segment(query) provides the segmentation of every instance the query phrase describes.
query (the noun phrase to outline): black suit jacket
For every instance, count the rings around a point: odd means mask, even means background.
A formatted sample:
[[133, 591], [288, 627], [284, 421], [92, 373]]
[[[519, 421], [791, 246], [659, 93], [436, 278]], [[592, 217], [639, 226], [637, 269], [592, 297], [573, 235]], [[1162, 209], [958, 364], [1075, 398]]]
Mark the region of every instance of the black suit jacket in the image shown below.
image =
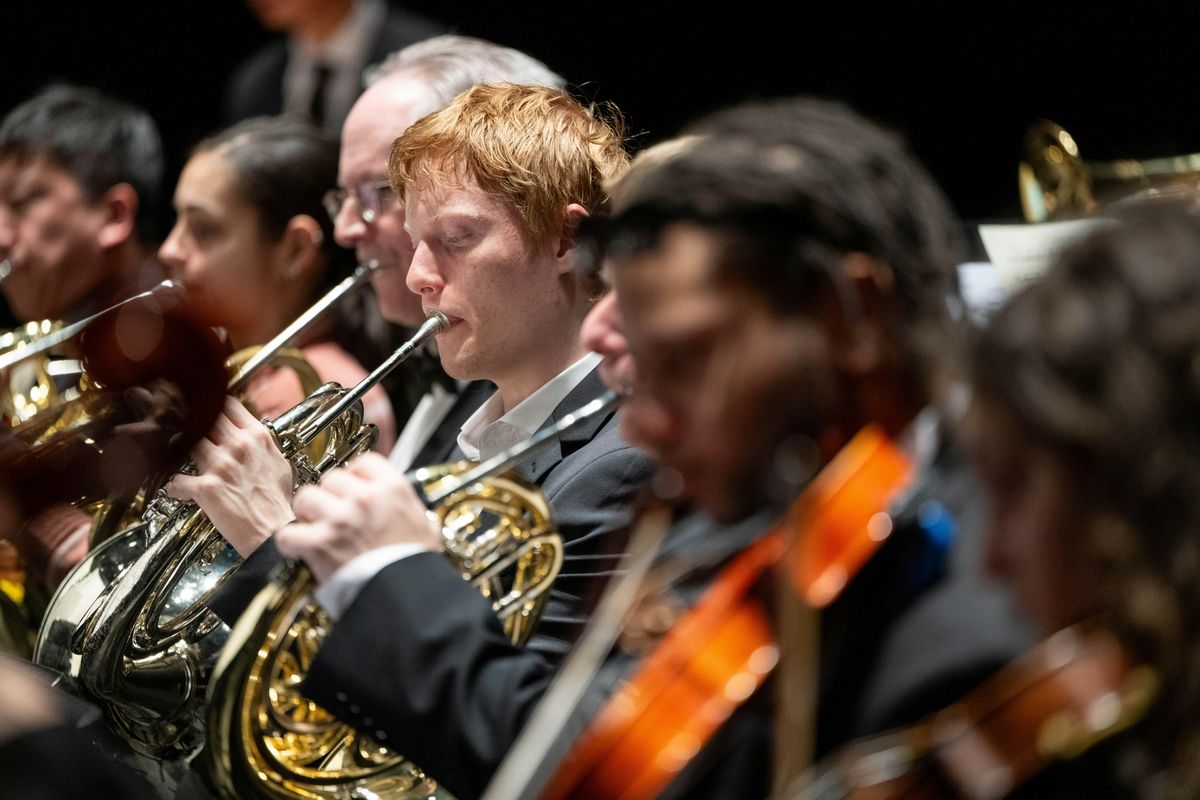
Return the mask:
[[[564, 564], [541, 622], [527, 648], [512, 648], [488, 602], [438, 553], [422, 553], [392, 564], [374, 576], [334, 626], [312, 664], [302, 690], [333, 713], [414, 759], [458, 797], [468, 797], [481, 789], [544, 687], [543, 683], [583, 625], [588, 591], [611, 573], [627, 528], [631, 496], [651, 475], [651, 461], [618, 437], [616, 415], [607, 415], [572, 431], [516, 470], [541, 485], [565, 544]], [[561, 417], [602, 393], [603, 387], [595, 370], [557, 408], [552, 417]]]
[[[223, 110], [224, 122], [230, 123], [258, 116], [280, 114], [283, 107], [283, 81], [288, 59], [288, 50], [285, 38], [279, 37], [265, 44], [237, 67], [227, 83]], [[416, 42], [449, 32], [446, 26], [420, 14], [405, 10], [389, 2], [387, 15], [372, 44], [365, 65], [369, 66], [377, 63], [393, 52]]]

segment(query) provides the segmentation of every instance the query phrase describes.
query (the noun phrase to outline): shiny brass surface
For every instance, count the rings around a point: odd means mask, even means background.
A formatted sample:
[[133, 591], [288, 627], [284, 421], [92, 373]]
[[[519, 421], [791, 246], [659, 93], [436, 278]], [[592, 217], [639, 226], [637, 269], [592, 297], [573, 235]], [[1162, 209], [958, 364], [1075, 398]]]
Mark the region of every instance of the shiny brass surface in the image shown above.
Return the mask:
[[360, 787], [381, 797], [431, 797], [437, 785], [403, 757], [337, 719], [299, 692], [300, 683], [328, 631], [329, 623], [323, 611], [311, 599], [312, 577], [306, 568], [295, 566], [260, 593], [238, 622], [217, 665], [209, 689], [208, 721], [209, 741], [203, 759], [221, 795], [228, 797], [329, 799], [353, 797], [351, 787]]
[[[61, 401], [61, 394], [50, 372], [50, 363], [48, 359], [35, 357], [20, 362], [11, 366], [5, 384], [5, 390], [0, 396], [0, 413], [8, 426], [13, 427], [27, 421]], [[0, 335], [0, 354], [19, 354], [45, 336], [60, 330], [63, 326], [60, 321], [43, 320], [24, 324]]]
[[1087, 216], [1108, 205], [1135, 198], [1184, 195], [1195, 198], [1200, 194], [1200, 154], [1148, 159], [1121, 159], [1105, 162], [1085, 161], [1075, 138], [1061, 126], [1048, 120], [1039, 120], [1027, 132], [1023, 145], [1023, 156], [1018, 169], [1018, 183], [1024, 216], [1027, 222], [1046, 222]]
[[[207, 607], [208, 599], [240, 560], [196, 505], [175, 500], [160, 491], [148, 505], [141, 522], [100, 546], [69, 574], [54, 596], [35, 651], [36, 662], [64, 673], [68, 687], [96, 701], [104, 710], [113, 728], [137, 750], [160, 759], [191, 756], [203, 744], [204, 687], [229, 630]], [[376, 435], [375, 427], [363, 424], [361, 396], [422, 343], [447, 324], [440, 314], [355, 388], [346, 389], [327, 383], [267, 425], [282, 453], [293, 465], [296, 486], [315, 481], [325, 472], [370, 449]], [[323, 439], [325, 444], [319, 451], [314, 445]]]

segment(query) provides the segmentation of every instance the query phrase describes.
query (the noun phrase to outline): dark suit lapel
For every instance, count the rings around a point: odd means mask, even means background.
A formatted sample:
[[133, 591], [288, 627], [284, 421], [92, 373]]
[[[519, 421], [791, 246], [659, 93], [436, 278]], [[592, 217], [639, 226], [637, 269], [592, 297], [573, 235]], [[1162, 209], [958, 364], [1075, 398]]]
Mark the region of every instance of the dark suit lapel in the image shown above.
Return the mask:
[[475, 410], [479, 408], [495, 390], [495, 386], [489, 381], [471, 381], [462, 391], [449, 411], [414, 458], [413, 468], [443, 463], [450, 460], [452, 455], [456, 450], [457, 438], [462, 426]]
[[377, 64], [394, 52], [414, 43], [439, 35], [452, 32], [443, 22], [420, 15], [389, 2], [387, 14], [375, 33], [367, 64]]
[[[539, 449], [532, 457], [517, 467], [515, 471], [523, 477], [535, 483], [540, 483], [548, 472], [568, 456], [590, 441], [607, 422], [615, 411], [589, 420]], [[543, 426], [556, 423], [563, 417], [603, 394], [606, 390], [595, 367], [558, 405]]]

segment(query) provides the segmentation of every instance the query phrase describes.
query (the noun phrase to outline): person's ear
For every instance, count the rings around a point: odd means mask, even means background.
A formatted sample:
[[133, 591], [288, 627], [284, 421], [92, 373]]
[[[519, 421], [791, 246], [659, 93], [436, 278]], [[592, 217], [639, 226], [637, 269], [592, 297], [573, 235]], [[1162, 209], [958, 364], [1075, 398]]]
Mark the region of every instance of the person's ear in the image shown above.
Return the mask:
[[287, 281], [296, 280], [309, 273], [318, 266], [324, 241], [324, 233], [319, 224], [312, 216], [301, 214], [291, 217], [277, 246], [277, 277]]
[[894, 293], [894, 273], [888, 264], [870, 255], [854, 252], [844, 256], [840, 265], [841, 274], [835, 277], [834, 291], [839, 300], [842, 336], [838, 337], [838, 360], [842, 369], [849, 374], [859, 376], [868, 374], [879, 368], [894, 347], [891, 341], [891, 309]]
[[560, 261], [560, 272], [565, 273], [570, 272], [574, 267], [570, 253], [575, 244], [581, 221], [591, 215], [581, 204], [571, 203], [566, 208], [561, 228], [559, 232], [556, 250], [556, 256]]
[[97, 241], [101, 248], [108, 249], [118, 247], [133, 237], [136, 232], [136, 223], [139, 206], [139, 200], [136, 190], [129, 183], [120, 183], [111, 187], [102, 194], [97, 203], [103, 214], [103, 221], [97, 235]]

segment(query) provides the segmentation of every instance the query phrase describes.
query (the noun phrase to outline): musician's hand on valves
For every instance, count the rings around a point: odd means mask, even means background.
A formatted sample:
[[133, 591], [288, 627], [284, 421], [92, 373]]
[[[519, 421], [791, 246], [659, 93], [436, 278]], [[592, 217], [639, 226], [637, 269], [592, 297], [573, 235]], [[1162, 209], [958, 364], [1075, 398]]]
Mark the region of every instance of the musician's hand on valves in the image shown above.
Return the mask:
[[305, 561], [319, 582], [323, 582], [340, 567], [359, 555], [388, 545], [409, 544], [421, 550], [438, 550], [441, 543], [440, 527], [430, 517], [406, 475], [377, 453], [366, 453], [345, 467], [327, 473], [318, 486], [304, 486], [297, 492], [294, 503], [296, 522], [277, 533], [276, 545], [284, 556]]
[[200, 441], [191, 453], [199, 475], [176, 475], [166, 486], [167, 494], [178, 499], [195, 502], [207, 515], [224, 538], [245, 558], [275, 532], [292, 520], [293, 470], [288, 461], [283, 457], [266, 427], [249, 413], [236, 399], [229, 397], [221, 414], [206, 438]]

